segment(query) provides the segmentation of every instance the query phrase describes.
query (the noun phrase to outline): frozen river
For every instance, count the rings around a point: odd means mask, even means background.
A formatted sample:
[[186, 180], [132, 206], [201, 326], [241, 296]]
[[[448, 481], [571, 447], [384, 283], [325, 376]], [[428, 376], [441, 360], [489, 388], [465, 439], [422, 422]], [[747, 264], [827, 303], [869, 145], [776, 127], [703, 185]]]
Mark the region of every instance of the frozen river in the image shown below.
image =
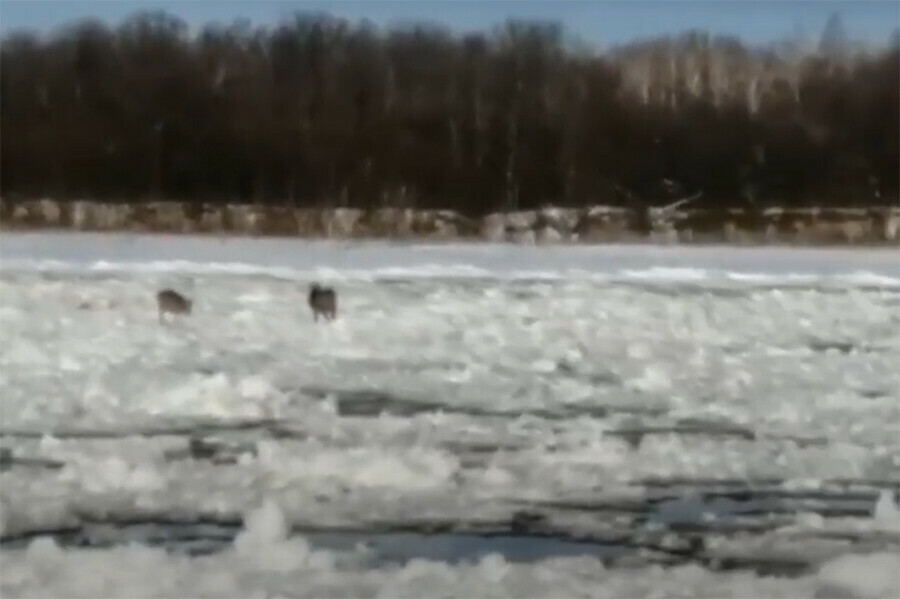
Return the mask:
[[[0, 594], [4, 597], [311, 597], [768, 597], [897, 596], [900, 523], [895, 496], [900, 487], [900, 254], [895, 250], [680, 248], [625, 246], [531, 248], [505, 245], [416, 245], [158, 236], [4, 233], [0, 238], [0, 464]], [[195, 299], [194, 315], [167, 326], [157, 323], [154, 293], [171, 286]], [[339, 294], [339, 319], [315, 324], [306, 305], [307, 286], [315, 280], [333, 285]]]

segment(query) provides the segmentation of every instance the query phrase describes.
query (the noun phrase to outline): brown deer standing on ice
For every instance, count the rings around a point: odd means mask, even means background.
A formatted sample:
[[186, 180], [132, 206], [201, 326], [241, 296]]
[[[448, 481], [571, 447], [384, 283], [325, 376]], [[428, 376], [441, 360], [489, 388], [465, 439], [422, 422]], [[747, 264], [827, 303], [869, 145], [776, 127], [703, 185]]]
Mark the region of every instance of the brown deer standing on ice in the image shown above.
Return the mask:
[[164, 289], [156, 294], [159, 320], [160, 323], [164, 322], [164, 315], [169, 314], [173, 315], [182, 314], [190, 315], [192, 311], [192, 301], [179, 293], [171, 289]]

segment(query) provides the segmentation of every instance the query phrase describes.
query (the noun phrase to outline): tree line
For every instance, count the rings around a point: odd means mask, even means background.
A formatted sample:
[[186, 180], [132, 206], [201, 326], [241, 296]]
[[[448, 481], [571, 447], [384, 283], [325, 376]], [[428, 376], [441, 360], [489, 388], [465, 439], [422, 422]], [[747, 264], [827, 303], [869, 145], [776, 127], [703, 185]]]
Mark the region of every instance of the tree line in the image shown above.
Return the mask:
[[366, 22], [353, 23], [323, 15], [299, 14], [271, 28], [253, 28], [245, 22], [206, 26], [192, 35], [185, 23], [165, 12], [137, 13], [115, 28], [89, 19], [44, 36], [20, 31], [3, 38], [0, 61], [0, 192], [3, 196], [124, 201], [171, 199], [205, 202], [245, 202], [320, 206], [453, 208], [469, 214], [546, 205], [653, 204], [699, 193], [698, 206], [883, 204], [897, 202], [900, 124], [900, 34], [874, 52], [851, 48], [834, 18], [814, 50], [786, 43], [778, 47], [750, 48], [735, 39], [694, 31], [667, 38], [638, 41], [600, 53], [571, 41], [557, 23], [511, 21], [491, 32], [455, 35], [438, 26], [424, 24], [382, 31]]

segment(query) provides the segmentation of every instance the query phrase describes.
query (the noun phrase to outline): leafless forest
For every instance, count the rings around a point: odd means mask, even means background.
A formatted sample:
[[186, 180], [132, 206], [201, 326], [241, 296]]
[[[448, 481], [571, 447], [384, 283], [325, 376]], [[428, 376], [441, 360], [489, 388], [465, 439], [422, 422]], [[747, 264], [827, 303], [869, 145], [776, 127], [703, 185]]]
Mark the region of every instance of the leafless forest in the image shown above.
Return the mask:
[[453, 208], [470, 215], [544, 205], [631, 204], [662, 201], [703, 192], [697, 206], [885, 205], [897, 202], [900, 125], [900, 33], [865, 51], [847, 42], [839, 18], [833, 18], [811, 49], [788, 41], [775, 47], [754, 48], [710, 32], [683, 32], [664, 39], [643, 40], [601, 52], [574, 43], [553, 23], [511, 22], [491, 32], [456, 36], [432, 24], [388, 30], [318, 15], [299, 15], [275, 27], [208, 26], [193, 34], [183, 22], [165, 13], [140, 13], [113, 29], [99, 22], [81, 22], [44, 36], [21, 31], [3, 39], [0, 63], [0, 189], [5, 199], [42, 197], [128, 201], [159, 199], [319, 206]]

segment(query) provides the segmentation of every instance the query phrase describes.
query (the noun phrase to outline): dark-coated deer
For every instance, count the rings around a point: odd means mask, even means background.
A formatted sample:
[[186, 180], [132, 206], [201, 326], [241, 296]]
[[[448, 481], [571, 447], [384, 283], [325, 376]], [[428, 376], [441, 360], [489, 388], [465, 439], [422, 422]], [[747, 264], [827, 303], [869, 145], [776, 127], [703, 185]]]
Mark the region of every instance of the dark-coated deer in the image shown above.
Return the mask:
[[337, 311], [337, 297], [334, 289], [321, 287], [317, 282], [310, 287], [308, 299], [308, 303], [313, 313], [316, 323], [320, 314], [327, 320], [335, 320]]

